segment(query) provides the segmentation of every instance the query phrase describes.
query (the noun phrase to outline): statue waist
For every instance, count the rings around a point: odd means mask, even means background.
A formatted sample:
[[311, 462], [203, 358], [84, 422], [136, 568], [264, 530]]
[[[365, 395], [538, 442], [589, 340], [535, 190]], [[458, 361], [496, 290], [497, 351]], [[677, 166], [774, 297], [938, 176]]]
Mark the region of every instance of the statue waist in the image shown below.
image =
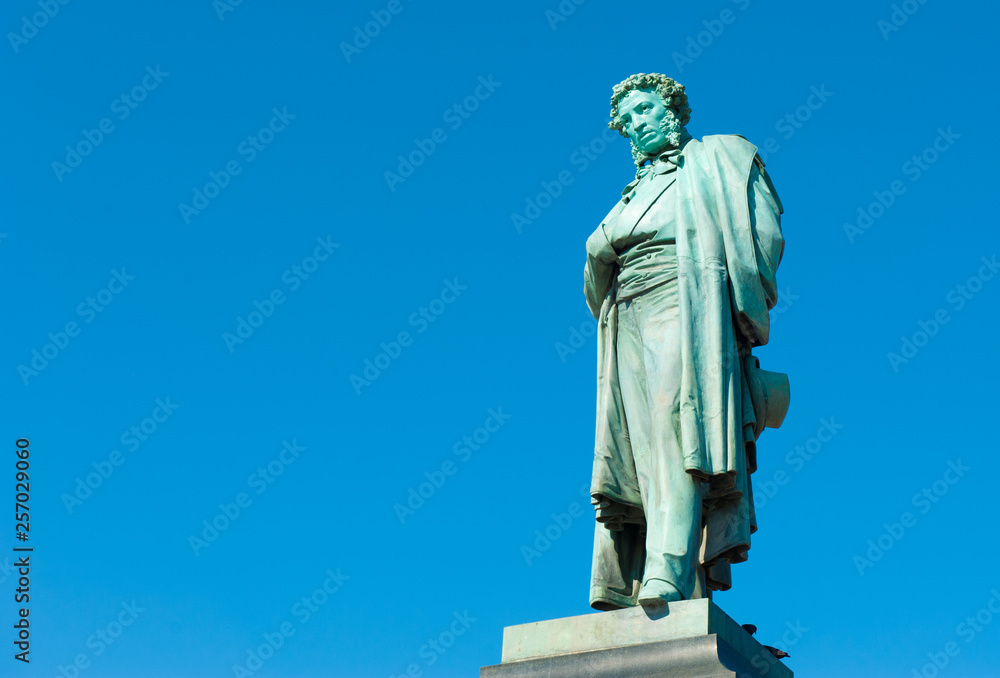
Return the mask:
[[677, 268], [676, 245], [674, 240], [644, 241], [618, 256], [619, 268], [617, 302], [626, 301], [669, 282], [677, 280], [678, 274]]

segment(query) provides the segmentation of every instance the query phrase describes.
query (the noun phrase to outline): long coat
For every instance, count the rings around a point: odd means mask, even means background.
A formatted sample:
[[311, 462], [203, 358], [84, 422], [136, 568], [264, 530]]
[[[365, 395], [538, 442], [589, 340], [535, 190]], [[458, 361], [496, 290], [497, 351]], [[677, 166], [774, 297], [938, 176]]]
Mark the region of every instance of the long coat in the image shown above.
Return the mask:
[[[685, 137], [676, 173], [676, 243], [682, 362], [680, 419], [682, 451], [687, 472], [707, 482], [705, 525], [701, 556], [709, 588], [726, 589], [730, 587], [729, 563], [745, 561], [755, 523], [750, 475], [756, 469], [755, 416], [743, 364], [751, 348], [768, 342], [768, 311], [777, 303], [776, 271], [785, 245], [780, 228], [781, 204], [753, 144], [736, 135], [708, 135], [700, 141]], [[646, 205], [627, 206], [627, 196], [611, 211], [588, 242], [584, 295], [598, 323], [597, 417], [591, 495], [600, 513], [636, 516], [642, 505], [617, 374], [617, 263], [598, 251], [604, 225], [626, 214], [642, 213]], [[615, 542], [596, 540], [592, 576], [591, 601], [610, 601], [616, 606], [635, 605], [643, 561], [632, 556], [641, 545], [621, 542], [642, 539], [642, 529], [617, 531]], [[609, 529], [599, 521], [597, 530]]]

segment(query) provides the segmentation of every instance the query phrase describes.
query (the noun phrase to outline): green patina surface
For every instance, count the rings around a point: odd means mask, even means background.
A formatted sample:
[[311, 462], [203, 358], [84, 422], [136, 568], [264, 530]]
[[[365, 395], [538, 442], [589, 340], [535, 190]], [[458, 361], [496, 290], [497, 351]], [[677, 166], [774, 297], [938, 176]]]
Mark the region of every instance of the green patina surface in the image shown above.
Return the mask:
[[737, 135], [717, 135], [695, 140], [686, 131], [691, 112], [683, 86], [661, 74], [635, 74], [613, 88], [610, 128], [629, 138], [638, 172], [618, 202], [588, 239], [584, 293], [598, 326], [597, 423], [591, 494], [597, 511], [590, 602], [601, 610], [705, 597], [731, 585], [730, 564], [746, 560], [756, 522], [753, 509], [751, 475], [756, 468], [756, 443], [764, 426], [779, 426], [788, 407], [788, 383], [784, 375], [760, 370], [752, 349], [769, 341], [768, 311], [777, 303], [776, 271], [785, 245], [780, 226], [781, 202], [752, 143]]

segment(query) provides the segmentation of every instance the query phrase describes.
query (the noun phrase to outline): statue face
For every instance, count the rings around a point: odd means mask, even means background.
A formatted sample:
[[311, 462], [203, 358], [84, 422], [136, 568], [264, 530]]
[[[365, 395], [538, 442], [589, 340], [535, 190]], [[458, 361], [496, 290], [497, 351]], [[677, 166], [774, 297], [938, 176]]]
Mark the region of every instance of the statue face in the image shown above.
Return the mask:
[[656, 92], [633, 90], [618, 104], [618, 112], [624, 126], [624, 130], [635, 148], [648, 155], [656, 155], [666, 150], [670, 146], [668, 132], [671, 128], [678, 127], [674, 112], [666, 107], [663, 100]]

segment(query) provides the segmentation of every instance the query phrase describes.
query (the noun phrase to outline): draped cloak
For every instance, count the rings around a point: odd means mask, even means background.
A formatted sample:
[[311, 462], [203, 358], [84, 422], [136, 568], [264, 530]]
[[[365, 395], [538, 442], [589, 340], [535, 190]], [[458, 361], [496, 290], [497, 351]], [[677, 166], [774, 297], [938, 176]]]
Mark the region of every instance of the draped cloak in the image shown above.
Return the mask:
[[[780, 226], [781, 204], [753, 144], [737, 135], [712, 135], [699, 141], [686, 136], [676, 175], [676, 238], [681, 358], [680, 436], [686, 472], [707, 482], [701, 555], [709, 589], [730, 588], [729, 563], [745, 561], [755, 523], [750, 476], [756, 469], [755, 414], [742, 362], [754, 347], [768, 342], [769, 311], [777, 302], [776, 272], [784, 247]], [[627, 515], [640, 524], [642, 504], [618, 379], [617, 347], [617, 261], [598, 255], [593, 240], [603, 236], [603, 226], [621, 217], [628, 204], [628, 195], [611, 211], [588, 242], [584, 295], [598, 323], [597, 420], [591, 494], [599, 515]], [[633, 556], [643, 545], [629, 542], [644, 539], [644, 531], [625, 524], [614, 540], [595, 540], [591, 600], [618, 606], [635, 605], [644, 562]], [[628, 219], [637, 219], [655, 203], [656, 193], [649, 205], [633, 205]], [[598, 521], [598, 531], [610, 526]]]

